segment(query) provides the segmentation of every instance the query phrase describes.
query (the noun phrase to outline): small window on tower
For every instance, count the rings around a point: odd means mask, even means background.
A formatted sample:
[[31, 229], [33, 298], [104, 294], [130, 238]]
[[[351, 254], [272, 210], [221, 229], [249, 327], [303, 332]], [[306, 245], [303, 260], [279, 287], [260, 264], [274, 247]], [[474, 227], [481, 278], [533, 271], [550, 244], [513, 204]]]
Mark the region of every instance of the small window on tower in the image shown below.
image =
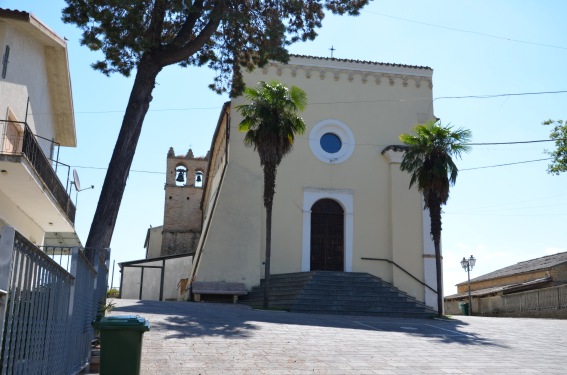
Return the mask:
[[175, 180], [176, 186], [186, 186], [187, 184], [187, 170], [188, 169], [183, 166], [178, 166], [175, 171], [177, 175], [176, 179]]
[[199, 171], [196, 172], [195, 181], [195, 187], [202, 187], [203, 185], [203, 172]]

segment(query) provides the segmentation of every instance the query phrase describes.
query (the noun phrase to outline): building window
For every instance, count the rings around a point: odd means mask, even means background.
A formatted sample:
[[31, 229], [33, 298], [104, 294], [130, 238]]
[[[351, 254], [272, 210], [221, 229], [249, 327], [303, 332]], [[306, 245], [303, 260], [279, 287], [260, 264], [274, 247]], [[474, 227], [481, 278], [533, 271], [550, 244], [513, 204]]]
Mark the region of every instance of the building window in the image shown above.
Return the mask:
[[346, 124], [338, 120], [333, 119], [329, 119], [320, 122], [315, 125], [310, 132], [309, 137], [309, 142], [312, 153], [321, 161], [330, 164], [336, 164], [344, 162], [351, 156], [354, 151], [355, 145], [355, 139], [353, 133]]
[[342, 144], [341, 140], [336, 134], [332, 133], [325, 133], [320, 139], [320, 145], [323, 150], [328, 153], [333, 154], [339, 152], [342, 146]]

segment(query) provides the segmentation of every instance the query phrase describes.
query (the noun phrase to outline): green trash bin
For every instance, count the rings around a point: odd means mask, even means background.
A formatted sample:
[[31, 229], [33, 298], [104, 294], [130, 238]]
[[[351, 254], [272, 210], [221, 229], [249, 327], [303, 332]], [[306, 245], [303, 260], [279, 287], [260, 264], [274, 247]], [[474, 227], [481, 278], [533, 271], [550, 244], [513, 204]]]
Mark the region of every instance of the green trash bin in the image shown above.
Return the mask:
[[469, 303], [460, 303], [459, 305], [462, 313], [463, 315], [468, 316], [469, 314]]
[[142, 317], [134, 315], [124, 315], [122, 316], [116, 316], [104, 317], [99, 320], [92, 322], [93, 327], [100, 331], [100, 344], [101, 348], [100, 367], [100, 375], [139, 375], [140, 371], [141, 353], [143, 333], [150, 330], [150, 325], [149, 321]]

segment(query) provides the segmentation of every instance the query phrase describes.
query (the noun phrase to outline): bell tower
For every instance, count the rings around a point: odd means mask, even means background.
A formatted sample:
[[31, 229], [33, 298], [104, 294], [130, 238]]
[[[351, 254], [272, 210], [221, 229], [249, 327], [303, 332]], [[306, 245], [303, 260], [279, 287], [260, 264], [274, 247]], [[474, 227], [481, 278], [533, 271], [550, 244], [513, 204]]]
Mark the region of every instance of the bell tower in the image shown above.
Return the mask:
[[191, 149], [184, 155], [175, 155], [173, 148], [170, 148], [167, 157], [167, 170], [165, 188], [164, 220], [162, 237], [161, 256], [188, 253], [195, 253], [201, 233], [202, 213], [200, 206], [202, 198], [206, 167], [208, 162], [208, 155], [204, 157], [195, 157]]

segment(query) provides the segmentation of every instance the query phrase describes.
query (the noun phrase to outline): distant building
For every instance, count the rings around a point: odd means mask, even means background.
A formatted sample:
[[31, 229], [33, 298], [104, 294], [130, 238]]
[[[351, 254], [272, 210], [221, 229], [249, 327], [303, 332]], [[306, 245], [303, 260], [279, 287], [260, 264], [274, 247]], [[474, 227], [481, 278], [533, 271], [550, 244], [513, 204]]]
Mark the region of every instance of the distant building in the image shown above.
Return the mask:
[[184, 155], [175, 155], [174, 148], [170, 148], [167, 155], [165, 190], [164, 225], [156, 227], [149, 227], [144, 243], [147, 258], [120, 263], [121, 281], [121, 298], [156, 300], [169, 300], [176, 299], [185, 291], [193, 258], [201, 235], [202, 213], [201, 204], [208, 160], [208, 155], [203, 157], [195, 157], [191, 149]]
[[[567, 252], [555, 254], [518, 263], [475, 278], [470, 280], [473, 313], [484, 314], [518, 314], [522, 311], [525, 315], [542, 310], [563, 310], [563, 314], [567, 317]], [[445, 296], [445, 309], [447, 314], [461, 314], [459, 303], [468, 302], [468, 281], [457, 284], [457, 294]], [[538, 293], [525, 293], [523, 292], [540, 292]]]
[[[0, 227], [10, 225], [36, 245], [69, 246], [79, 245], [79, 241], [74, 229], [75, 207], [69, 195], [71, 184], [69, 167], [58, 162], [59, 147], [76, 147], [76, 138], [73, 105], [66, 41], [29, 13], [4, 9], [0, 9], [0, 220]], [[66, 178], [61, 182], [57, 174]]]
[[162, 234], [163, 226], [159, 226], [157, 227], [152, 227], [148, 228], [146, 236], [144, 243], [144, 247], [146, 250], [146, 254], [145, 259], [152, 258], [161, 256]]

